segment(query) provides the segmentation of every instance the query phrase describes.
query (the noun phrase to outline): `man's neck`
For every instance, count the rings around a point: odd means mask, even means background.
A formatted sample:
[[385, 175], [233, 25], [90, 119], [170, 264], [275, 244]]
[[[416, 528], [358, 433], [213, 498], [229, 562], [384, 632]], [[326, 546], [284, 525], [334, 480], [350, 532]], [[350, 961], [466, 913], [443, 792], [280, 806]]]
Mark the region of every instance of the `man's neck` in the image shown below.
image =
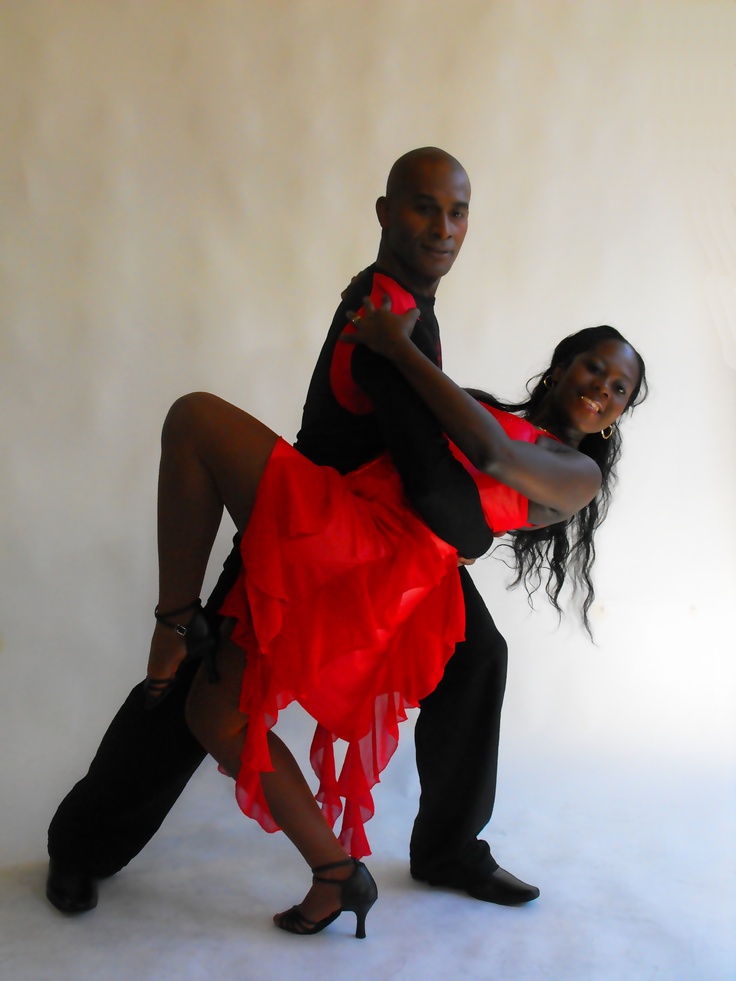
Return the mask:
[[412, 294], [434, 299], [440, 280], [429, 281], [412, 273], [412, 271], [406, 268], [391, 255], [387, 255], [380, 249], [375, 263], [385, 272], [409, 290]]

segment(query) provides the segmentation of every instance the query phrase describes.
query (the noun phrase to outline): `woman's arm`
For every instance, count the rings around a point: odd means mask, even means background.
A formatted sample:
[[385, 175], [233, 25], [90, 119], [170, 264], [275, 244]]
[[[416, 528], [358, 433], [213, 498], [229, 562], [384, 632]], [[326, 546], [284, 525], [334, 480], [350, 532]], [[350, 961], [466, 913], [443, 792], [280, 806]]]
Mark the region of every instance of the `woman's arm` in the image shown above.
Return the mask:
[[531, 501], [551, 508], [563, 515], [576, 512], [594, 497], [600, 486], [601, 475], [596, 463], [577, 451], [550, 452], [542, 446], [511, 440], [494, 417], [423, 355], [411, 342], [410, 337], [417, 315], [416, 311], [400, 316], [391, 313], [385, 304], [377, 311], [368, 300], [365, 304], [366, 313], [356, 323], [356, 332], [346, 338], [366, 345], [377, 353], [389, 359], [431, 409], [448, 435], [477, 468], [520, 492]]

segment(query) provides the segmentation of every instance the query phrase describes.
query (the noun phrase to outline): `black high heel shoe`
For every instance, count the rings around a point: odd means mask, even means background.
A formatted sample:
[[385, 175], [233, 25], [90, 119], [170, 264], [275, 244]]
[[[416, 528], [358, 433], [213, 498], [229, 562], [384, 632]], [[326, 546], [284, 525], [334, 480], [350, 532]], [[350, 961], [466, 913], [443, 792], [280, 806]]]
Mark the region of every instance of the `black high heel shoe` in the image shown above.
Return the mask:
[[[201, 607], [201, 600], [197, 599], [183, 607], [161, 614], [157, 606], [154, 612], [156, 620], [180, 635], [185, 641], [186, 655], [181, 664], [204, 658], [207, 665], [209, 680], [217, 681], [213, 655], [216, 647], [216, 640], [212, 633], [209, 623]], [[158, 706], [166, 696], [170, 694], [176, 682], [176, 674], [168, 678], [155, 678], [147, 677], [144, 682], [145, 708], [151, 710]], [[196, 611], [185, 625], [168, 619], [190, 611]]]
[[[376, 901], [378, 894], [376, 883], [365, 865], [356, 859], [349, 859], [313, 868], [313, 882], [326, 883], [340, 886], [340, 908], [316, 923], [303, 915], [299, 904], [275, 918], [276, 926], [288, 932], [300, 935], [313, 935], [320, 932], [337, 919], [343, 910], [356, 913], [356, 938], [365, 939], [365, 922], [367, 914]], [[353, 873], [345, 880], [324, 877], [317, 874], [348, 865], [354, 865]]]

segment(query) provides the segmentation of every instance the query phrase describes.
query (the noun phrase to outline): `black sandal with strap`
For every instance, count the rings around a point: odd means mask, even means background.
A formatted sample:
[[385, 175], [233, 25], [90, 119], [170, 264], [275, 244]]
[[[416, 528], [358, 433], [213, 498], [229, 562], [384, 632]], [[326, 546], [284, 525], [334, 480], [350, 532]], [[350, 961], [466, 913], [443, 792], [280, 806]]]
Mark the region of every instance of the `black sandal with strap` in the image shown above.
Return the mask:
[[[188, 663], [195, 660], [204, 659], [207, 666], [209, 681], [218, 681], [214, 660], [216, 640], [201, 606], [201, 600], [198, 599], [182, 607], [162, 614], [157, 606], [153, 614], [158, 622], [173, 630], [184, 639], [187, 654], [180, 664]], [[170, 694], [176, 683], [176, 674], [168, 678], [155, 678], [147, 677], [144, 683], [145, 705], [147, 711], [157, 707], [166, 696]], [[193, 614], [186, 624], [182, 624], [175, 620], [168, 619], [193, 610]]]
[[[319, 921], [311, 921], [302, 912], [299, 904], [275, 918], [276, 925], [283, 930], [297, 935], [313, 935], [320, 932], [337, 919], [343, 911], [356, 912], [356, 938], [365, 939], [365, 920], [378, 895], [376, 883], [364, 863], [352, 858], [346, 860], [317, 867], [312, 869], [314, 882], [333, 884], [340, 887], [340, 908]], [[352, 874], [344, 880], [323, 877], [320, 873], [349, 865], [355, 866]]]

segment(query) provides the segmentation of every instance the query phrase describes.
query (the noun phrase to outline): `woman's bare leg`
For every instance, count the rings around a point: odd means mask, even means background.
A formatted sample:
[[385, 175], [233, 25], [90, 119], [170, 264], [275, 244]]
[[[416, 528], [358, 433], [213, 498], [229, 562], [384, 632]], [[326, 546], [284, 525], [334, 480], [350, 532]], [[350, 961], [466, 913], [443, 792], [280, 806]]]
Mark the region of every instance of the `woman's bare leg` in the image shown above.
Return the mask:
[[[183, 397], [173, 405], [163, 426], [158, 496], [159, 609], [163, 612], [180, 609], [199, 596], [212, 545], [225, 507], [241, 533], [248, 522], [262, 474], [279, 437], [253, 417], [214, 396], [199, 393]], [[237, 776], [248, 719], [238, 711], [244, 661], [244, 652], [228, 641], [218, 655], [219, 684], [209, 683], [202, 668], [193, 686], [187, 708], [188, 723], [200, 741], [230, 775]], [[293, 756], [277, 735], [268, 734], [275, 772], [263, 775], [263, 789], [272, 814], [311, 867], [347, 859], [347, 855], [328, 826]], [[162, 624], [157, 624], [150, 648], [149, 677], [164, 678], [172, 676], [185, 653], [182, 636]], [[319, 920], [336, 909], [340, 901], [336, 887], [318, 883], [307, 893], [302, 910], [308, 919]], [[335, 880], [348, 875], [352, 869], [335, 870]]]
[[[268, 733], [268, 742], [274, 771], [261, 776], [263, 790], [273, 818], [300, 852], [310, 868], [347, 860], [348, 856], [329, 827], [295, 759], [283, 741], [273, 732]], [[201, 669], [192, 686], [187, 705], [187, 721], [196, 738], [234, 779], [238, 775], [248, 719], [238, 710], [245, 658], [243, 651], [230, 641], [225, 641], [217, 655], [219, 682], [209, 683], [205, 670]], [[335, 886], [316, 882], [300, 905], [304, 916], [316, 923], [339, 907], [339, 893]], [[348, 867], [330, 871], [329, 876], [338, 881], [350, 875], [354, 869]]]
[[[225, 506], [241, 533], [247, 524], [262, 474], [278, 438], [276, 434], [247, 413], [212, 395], [197, 393], [180, 398], [170, 409], [163, 427], [158, 492], [159, 609], [163, 614], [183, 608], [199, 597], [209, 557]], [[149, 678], [165, 679], [172, 677], [185, 654], [183, 638], [164, 624], [157, 624], [152, 641], [148, 669]], [[184, 625], [192, 613], [175, 618]]]

